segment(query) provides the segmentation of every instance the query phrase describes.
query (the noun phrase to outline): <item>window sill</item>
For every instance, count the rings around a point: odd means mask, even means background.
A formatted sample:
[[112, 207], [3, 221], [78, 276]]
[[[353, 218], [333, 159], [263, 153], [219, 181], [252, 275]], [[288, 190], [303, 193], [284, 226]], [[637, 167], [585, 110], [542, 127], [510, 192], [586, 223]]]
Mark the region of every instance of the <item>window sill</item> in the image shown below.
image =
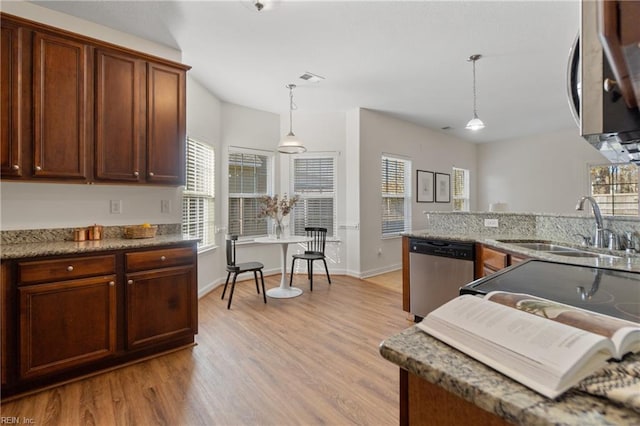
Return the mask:
[[219, 246], [212, 244], [213, 245], [209, 245], [201, 247], [198, 248], [198, 255], [206, 253], [212, 251], [216, 250]]

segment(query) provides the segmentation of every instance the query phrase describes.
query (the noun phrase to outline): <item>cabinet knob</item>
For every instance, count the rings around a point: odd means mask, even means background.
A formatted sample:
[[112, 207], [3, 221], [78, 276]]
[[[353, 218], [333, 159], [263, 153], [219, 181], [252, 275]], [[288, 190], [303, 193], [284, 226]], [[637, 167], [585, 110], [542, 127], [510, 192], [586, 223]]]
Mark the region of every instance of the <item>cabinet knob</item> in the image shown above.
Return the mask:
[[110, 281], [109, 284], [109, 286], [113, 287], [114, 285], [115, 287], [115, 282], [114, 281]]
[[71, 265], [70, 264], [67, 268], [67, 271], [72, 272], [74, 269], [75, 268]]
[[613, 90], [617, 85], [617, 81], [607, 78], [605, 78], [603, 82], [603, 87], [604, 91], [609, 92], [613, 91]]
[[133, 175], [136, 177], [140, 176], [139, 175], [139, 172], [138, 171], [134, 171]]
[[165, 261], [166, 259], [166, 255], [165, 257], [164, 255], [160, 257], [161, 262], [162, 261]]
[[149, 176], [152, 177], [154, 176], [154, 173], [153, 172], [149, 172]]
[[20, 166], [16, 164], [15, 163], [12, 167], [13, 170], [19, 170], [20, 168]]
[[129, 280], [128, 279], [127, 284], [132, 285], [133, 284], [133, 280]]
[[35, 169], [36, 171], [40, 171], [43, 169], [39, 166], [36, 166]]

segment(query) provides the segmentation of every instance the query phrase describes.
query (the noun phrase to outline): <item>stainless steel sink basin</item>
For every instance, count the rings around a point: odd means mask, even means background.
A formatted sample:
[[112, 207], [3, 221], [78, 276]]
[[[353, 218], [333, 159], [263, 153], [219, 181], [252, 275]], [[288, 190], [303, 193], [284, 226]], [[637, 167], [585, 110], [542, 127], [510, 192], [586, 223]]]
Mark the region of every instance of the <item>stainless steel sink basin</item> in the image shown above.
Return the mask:
[[527, 249], [544, 252], [550, 254], [567, 257], [588, 258], [605, 258], [614, 259], [619, 257], [617, 256], [592, 252], [548, 242], [540, 241], [516, 241], [502, 240], [501, 242]]
[[523, 248], [539, 251], [576, 251], [577, 249], [560, 245], [552, 244], [554, 243], [530, 242], [521, 242], [523, 243], [517, 242], [519, 243], [509, 243]]

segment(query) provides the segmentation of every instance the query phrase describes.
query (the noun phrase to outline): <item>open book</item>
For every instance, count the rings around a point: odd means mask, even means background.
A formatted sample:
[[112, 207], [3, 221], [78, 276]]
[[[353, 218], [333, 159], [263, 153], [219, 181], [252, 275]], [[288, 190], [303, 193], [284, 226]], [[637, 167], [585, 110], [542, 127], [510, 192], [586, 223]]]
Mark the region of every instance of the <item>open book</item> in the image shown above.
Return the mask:
[[554, 398], [603, 366], [609, 358], [621, 359], [625, 353], [640, 351], [640, 324], [619, 319], [524, 294], [492, 292], [483, 297], [463, 295], [446, 303], [430, 313], [417, 326], [431, 335], [547, 397]]

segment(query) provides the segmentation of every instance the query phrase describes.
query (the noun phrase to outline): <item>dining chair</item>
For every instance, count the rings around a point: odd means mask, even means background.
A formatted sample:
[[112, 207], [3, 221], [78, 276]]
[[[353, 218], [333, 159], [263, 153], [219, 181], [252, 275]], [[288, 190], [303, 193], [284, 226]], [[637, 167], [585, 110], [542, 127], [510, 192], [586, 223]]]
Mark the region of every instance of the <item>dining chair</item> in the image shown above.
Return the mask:
[[303, 254], [294, 254], [293, 256], [290, 278], [290, 287], [292, 284], [294, 269], [296, 260], [306, 260], [307, 264], [307, 272], [310, 285], [310, 291], [313, 291], [313, 262], [317, 260], [321, 260], [323, 261], [329, 285], [331, 282], [326, 261], [325, 250], [327, 229], [320, 227], [305, 227], [306, 236], [311, 238], [311, 240], [307, 242], [307, 246]]
[[260, 294], [260, 290], [258, 284], [257, 274], [259, 271], [261, 280], [263, 298], [265, 305], [267, 302], [262, 269], [265, 267], [261, 262], [252, 262], [236, 263], [236, 242], [239, 236], [235, 235], [226, 235], [226, 266], [227, 276], [221, 299], [224, 299], [231, 274], [233, 274], [233, 278], [228, 302], [227, 309], [230, 309], [231, 304], [236, 282], [237, 276], [242, 273], [249, 272], [253, 272], [257, 293]]

